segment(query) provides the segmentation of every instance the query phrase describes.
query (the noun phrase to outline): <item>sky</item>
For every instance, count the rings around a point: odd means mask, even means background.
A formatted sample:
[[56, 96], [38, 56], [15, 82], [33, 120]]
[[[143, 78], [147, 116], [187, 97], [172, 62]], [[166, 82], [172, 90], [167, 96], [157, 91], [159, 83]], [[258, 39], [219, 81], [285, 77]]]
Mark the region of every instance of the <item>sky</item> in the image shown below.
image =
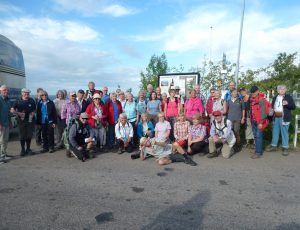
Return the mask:
[[[23, 51], [27, 80], [27, 87], [34, 90], [40, 86], [53, 95], [58, 89], [76, 90], [86, 89], [88, 81], [94, 81], [98, 89], [108, 86], [109, 90], [114, 91], [119, 84], [123, 90], [132, 88], [134, 93], [138, 92], [140, 81], [140, 72], [145, 70], [152, 55], [166, 54], [169, 67], [178, 67], [182, 64], [186, 72], [192, 67], [202, 67], [204, 60], [220, 61], [224, 52], [229, 62], [236, 63], [242, 6], [242, 0], [151, 0], [147, 1], [139, 0], [16, 0], [7, 1], [0, 0], [0, 33], [14, 42]], [[240, 65], [242, 71], [266, 66], [273, 61], [278, 53], [283, 52], [291, 53], [300, 51], [300, 2], [296, 0], [246, 0]]]

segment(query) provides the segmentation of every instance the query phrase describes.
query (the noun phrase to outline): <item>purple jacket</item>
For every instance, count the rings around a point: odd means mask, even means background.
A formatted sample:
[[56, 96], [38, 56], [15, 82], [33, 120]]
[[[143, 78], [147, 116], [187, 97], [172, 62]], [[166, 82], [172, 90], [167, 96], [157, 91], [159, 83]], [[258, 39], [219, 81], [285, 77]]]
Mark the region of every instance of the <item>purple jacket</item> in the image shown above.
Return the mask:
[[63, 104], [61, 112], [61, 120], [66, 119], [67, 126], [71, 118], [75, 118], [79, 115], [80, 115], [81, 110], [79, 105], [76, 99], [72, 104], [69, 100]]

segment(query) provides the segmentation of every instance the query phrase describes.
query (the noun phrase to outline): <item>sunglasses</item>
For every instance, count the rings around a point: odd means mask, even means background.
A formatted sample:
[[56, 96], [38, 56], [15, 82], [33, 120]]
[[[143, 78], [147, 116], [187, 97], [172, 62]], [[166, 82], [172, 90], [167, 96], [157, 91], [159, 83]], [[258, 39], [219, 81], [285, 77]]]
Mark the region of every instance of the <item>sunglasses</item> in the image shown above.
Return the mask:
[[71, 97], [76, 97], [76, 95], [71, 95]]
[[40, 96], [47, 96], [45, 94], [41, 94]]
[[94, 100], [102, 100], [99, 98], [94, 98]]

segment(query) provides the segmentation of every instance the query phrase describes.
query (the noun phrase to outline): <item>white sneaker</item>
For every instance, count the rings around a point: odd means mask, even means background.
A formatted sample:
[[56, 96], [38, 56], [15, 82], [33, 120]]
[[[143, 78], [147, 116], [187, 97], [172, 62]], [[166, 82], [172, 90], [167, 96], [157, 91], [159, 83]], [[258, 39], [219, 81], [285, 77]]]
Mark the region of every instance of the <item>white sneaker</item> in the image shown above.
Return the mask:
[[10, 156], [5, 155], [4, 159], [7, 160], [9, 160], [13, 158]]

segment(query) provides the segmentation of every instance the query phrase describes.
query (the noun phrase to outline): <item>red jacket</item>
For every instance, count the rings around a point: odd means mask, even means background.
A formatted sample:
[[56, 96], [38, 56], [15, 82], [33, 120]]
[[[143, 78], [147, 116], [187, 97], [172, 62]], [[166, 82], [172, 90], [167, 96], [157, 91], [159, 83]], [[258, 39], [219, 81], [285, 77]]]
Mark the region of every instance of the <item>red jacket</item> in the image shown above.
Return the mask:
[[211, 96], [210, 96], [207, 102], [206, 107], [206, 111], [208, 115], [212, 114], [213, 110], [213, 106], [214, 98]]
[[[88, 121], [89, 125], [93, 128], [95, 128], [95, 120], [91, 117], [96, 115], [95, 110], [95, 106], [93, 102], [91, 104], [90, 103], [86, 109], [86, 112], [88, 115], [89, 116]], [[105, 127], [106, 126], [107, 116], [106, 108], [104, 104], [102, 103], [104, 102], [100, 102], [100, 107], [102, 111], [102, 117], [103, 117], [101, 121], [103, 126]]]
[[268, 112], [271, 105], [265, 98], [264, 94], [263, 93], [259, 93], [257, 97], [253, 98], [253, 97], [250, 98], [251, 108], [251, 120], [254, 121], [259, 124], [262, 124], [262, 129], [264, 129], [268, 126], [269, 122], [268, 117]]
[[[118, 121], [117, 119], [115, 122], [114, 115], [114, 108], [113, 103], [110, 99], [109, 101], [106, 105], [107, 119], [109, 124], [112, 125], [116, 124]], [[123, 112], [121, 102], [117, 100], [116, 101], [118, 109], [118, 116]]]

